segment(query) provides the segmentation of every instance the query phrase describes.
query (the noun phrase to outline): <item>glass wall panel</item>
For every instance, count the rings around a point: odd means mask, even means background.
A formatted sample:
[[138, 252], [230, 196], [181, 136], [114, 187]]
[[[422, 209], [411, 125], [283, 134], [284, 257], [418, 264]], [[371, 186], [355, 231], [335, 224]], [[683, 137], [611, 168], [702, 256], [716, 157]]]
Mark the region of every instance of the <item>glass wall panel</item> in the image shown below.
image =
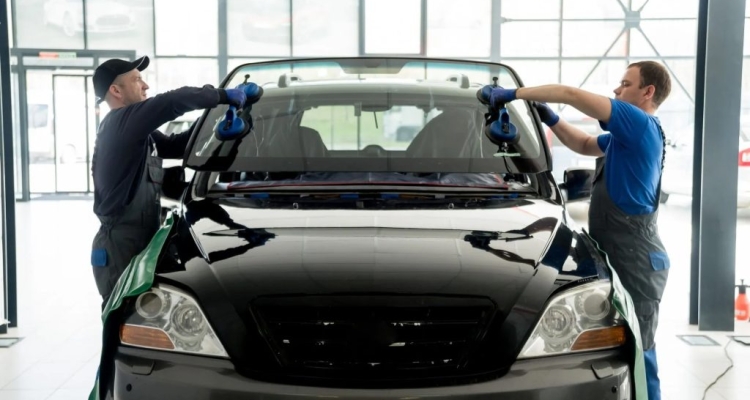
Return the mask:
[[557, 83], [559, 82], [559, 61], [555, 60], [551, 61], [529, 60], [514, 60], [507, 63], [517, 72], [525, 86], [534, 86]]
[[623, 18], [625, 14], [621, 0], [596, 0], [592, 1], [570, 0], [562, 1], [563, 5], [563, 18], [568, 19], [596, 19]]
[[695, 56], [696, 52], [697, 24], [697, 20], [686, 20], [684, 21], [641, 21], [641, 28], [646, 37], [650, 40], [658, 53], [663, 56]]
[[166, 56], [218, 56], [218, 0], [154, 0], [156, 27], [155, 31], [156, 39], [156, 54]]
[[152, 0], [86, 0], [86, 22], [88, 41], [88, 48], [93, 49], [122, 50], [135, 50], [139, 55], [146, 54], [154, 56], [154, 8]]
[[[230, 56], [291, 56], [291, 31], [290, 0], [227, 0], [228, 50]], [[320, 14], [315, 17], [328, 22], [327, 18], [321, 18], [324, 14]]]
[[487, 0], [464, 0], [458, 3], [453, 0], [430, 0], [427, 4], [427, 47], [426, 52], [428, 56], [439, 57], [490, 57], [491, 30], [491, 3]]
[[[421, 45], [420, 27], [421, 23], [421, 0], [365, 0], [365, 53], [382, 54], [386, 53], [397, 54], [419, 54]], [[399, 10], [396, 14], [393, 10]]]
[[502, 57], [531, 57], [536, 56], [555, 57], [559, 57], [560, 33], [560, 22], [528, 22], [515, 21], [503, 23], [500, 37], [501, 45], [500, 52]]
[[152, 88], [151, 93], [159, 93], [185, 86], [195, 86], [199, 87], [208, 84], [215, 86], [219, 86], [218, 65], [216, 59], [196, 59], [192, 58], [178, 59], [163, 59], [156, 59], [156, 79], [154, 83], [147, 82]]
[[[699, 0], [648, 0], [641, 12], [641, 18], [688, 18], [697, 19], [699, 8]], [[644, 0], [633, 1], [633, 9], [637, 10], [644, 4]], [[691, 42], [695, 42], [694, 38]]]
[[503, 0], [501, 3], [501, 12], [503, 17], [511, 19], [559, 19], [560, 15], [560, 4], [565, 3], [558, 0], [537, 0], [533, 1], [525, 0]]
[[35, 48], [80, 49], [84, 48], [84, 40], [83, 31], [84, 24], [82, 0], [16, 0], [16, 13], [14, 22], [17, 31], [18, 47], [23, 48]]
[[624, 27], [624, 23], [615, 21], [584, 21], [582, 22], [563, 22], [563, 32], [562, 55], [566, 57], [575, 57], [586, 56], [601, 57], [605, 55], [609, 47], [618, 39], [622, 32]]
[[294, 0], [292, 17], [293, 29], [293, 52], [295, 56], [355, 56], [359, 54], [359, 0]]

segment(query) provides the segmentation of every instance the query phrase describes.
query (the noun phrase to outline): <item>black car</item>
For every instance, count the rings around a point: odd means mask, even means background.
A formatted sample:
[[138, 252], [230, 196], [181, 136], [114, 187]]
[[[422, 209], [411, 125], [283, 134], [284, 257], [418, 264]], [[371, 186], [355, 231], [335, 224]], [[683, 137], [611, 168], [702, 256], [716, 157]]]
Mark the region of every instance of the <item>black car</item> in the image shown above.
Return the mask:
[[[484, 131], [495, 115], [476, 97], [487, 84], [519, 88], [523, 83], [510, 67], [494, 63], [398, 58], [346, 58], [274, 61], [240, 66], [223, 81], [222, 87], [253, 87], [257, 94], [241, 112], [222, 106], [206, 111], [197, 124], [183, 165], [197, 171], [181, 193], [179, 204], [149, 246], [127, 269], [105, 311], [104, 344], [98, 384], [101, 395], [121, 399], [364, 399], [449, 398], [482, 399], [635, 399], [638, 344], [614, 296], [618, 286], [595, 242], [569, 218], [564, 203], [588, 197], [593, 170], [568, 170], [565, 183], [558, 185], [551, 174], [550, 153], [537, 112], [524, 100], [507, 104], [503, 111], [515, 128], [514, 139], [500, 144]], [[423, 122], [413, 139], [405, 142], [384, 135], [393, 108], [422, 112]]]

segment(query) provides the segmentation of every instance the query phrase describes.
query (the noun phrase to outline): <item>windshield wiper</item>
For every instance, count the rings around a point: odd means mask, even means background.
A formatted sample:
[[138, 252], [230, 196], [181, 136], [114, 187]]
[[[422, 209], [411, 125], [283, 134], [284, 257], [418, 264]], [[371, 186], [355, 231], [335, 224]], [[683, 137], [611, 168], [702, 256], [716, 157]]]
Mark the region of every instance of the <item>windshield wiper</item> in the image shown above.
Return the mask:
[[531, 204], [531, 200], [526, 199], [526, 194], [502, 192], [467, 193], [463, 192], [454, 194], [446, 192], [366, 192], [325, 192], [317, 191], [313, 193], [298, 192], [284, 193], [275, 192], [267, 193], [262, 192], [254, 193], [220, 193], [215, 195], [239, 207], [255, 208], [309, 210], [322, 209], [440, 209], [492, 209], [518, 207]]
[[534, 260], [522, 258], [517, 254], [506, 250], [491, 248], [490, 243], [494, 240], [502, 240], [507, 242], [530, 239], [534, 237], [525, 229], [523, 230], [513, 230], [505, 232], [474, 231], [464, 237], [464, 241], [469, 242], [473, 247], [482, 249], [496, 256], [508, 261], [526, 264], [535, 267], [536, 263]]

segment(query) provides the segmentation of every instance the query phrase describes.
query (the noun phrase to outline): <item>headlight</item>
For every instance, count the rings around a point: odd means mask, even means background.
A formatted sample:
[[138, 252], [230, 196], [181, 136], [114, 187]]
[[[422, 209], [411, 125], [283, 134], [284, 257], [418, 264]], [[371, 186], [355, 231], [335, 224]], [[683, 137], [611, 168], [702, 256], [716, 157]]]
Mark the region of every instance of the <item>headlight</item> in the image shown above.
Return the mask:
[[562, 293], [551, 300], [544, 313], [520, 354], [519, 359], [612, 348], [623, 345], [626, 341], [626, 331], [625, 322], [609, 301], [610, 282], [593, 282]]
[[120, 330], [120, 339], [123, 344], [139, 347], [211, 356], [229, 357], [196, 301], [190, 296], [174, 288], [162, 286], [153, 288], [137, 297], [134, 311], [127, 317]]

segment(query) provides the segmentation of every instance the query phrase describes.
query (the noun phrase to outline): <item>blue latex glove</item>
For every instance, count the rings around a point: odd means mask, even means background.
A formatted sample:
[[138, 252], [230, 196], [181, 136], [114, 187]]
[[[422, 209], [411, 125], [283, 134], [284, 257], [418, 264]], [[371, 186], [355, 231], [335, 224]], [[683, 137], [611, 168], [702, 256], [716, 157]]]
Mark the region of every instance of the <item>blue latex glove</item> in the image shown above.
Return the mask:
[[500, 103], [507, 103], [516, 100], [516, 89], [505, 89], [499, 86], [493, 89], [490, 98], [490, 103], [492, 107], [497, 109]]
[[534, 102], [534, 106], [536, 109], [543, 123], [550, 127], [554, 126], [559, 120], [559, 116], [545, 103]]
[[227, 89], [225, 90], [227, 97], [228, 103], [237, 107], [238, 108], [242, 108], [246, 101], [246, 95], [244, 90], [238, 89]]

